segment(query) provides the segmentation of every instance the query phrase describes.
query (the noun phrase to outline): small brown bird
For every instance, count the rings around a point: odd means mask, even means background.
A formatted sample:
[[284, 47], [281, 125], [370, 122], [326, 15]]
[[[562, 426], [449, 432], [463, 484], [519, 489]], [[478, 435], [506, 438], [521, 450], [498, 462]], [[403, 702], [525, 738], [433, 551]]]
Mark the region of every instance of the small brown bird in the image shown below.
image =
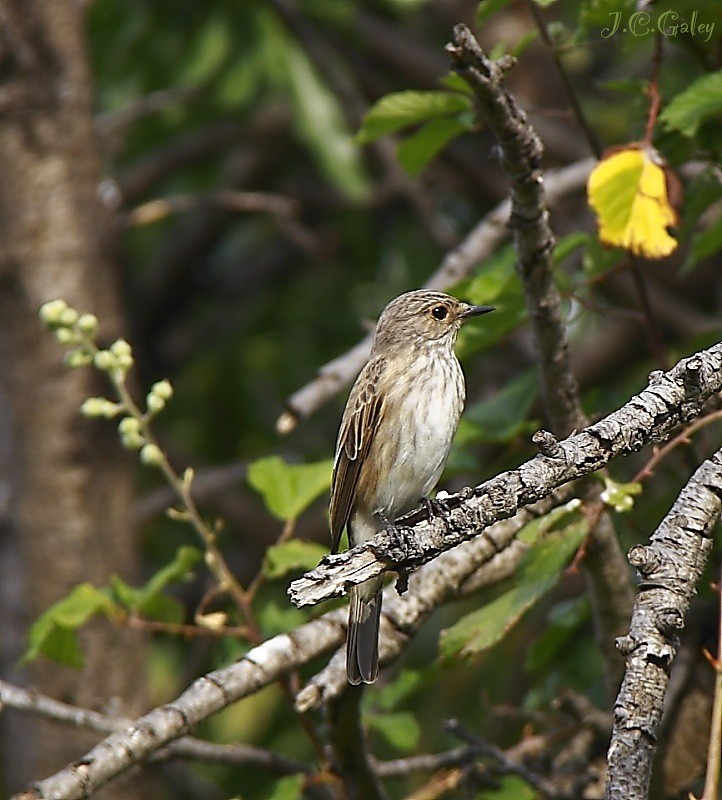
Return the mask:
[[[458, 331], [465, 320], [495, 310], [489, 306], [472, 306], [443, 293], [418, 289], [401, 295], [387, 304], [378, 321], [369, 360], [359, 375], [347, 400], [338, 437], [331, 489], [330, 512], [332, 551], [336, 553], [344, 527], [348, 526], [350, 547], [368, 540], [396, 518], [411, 510], [434, 489], [445, 465], [465, 402], [465, 379], [453, 349]], [[382, 577], [351, 587], [347, 644], [347, 678], [350, 684], [373, 683], [378, 676], [378, 633], [380, 616]]]

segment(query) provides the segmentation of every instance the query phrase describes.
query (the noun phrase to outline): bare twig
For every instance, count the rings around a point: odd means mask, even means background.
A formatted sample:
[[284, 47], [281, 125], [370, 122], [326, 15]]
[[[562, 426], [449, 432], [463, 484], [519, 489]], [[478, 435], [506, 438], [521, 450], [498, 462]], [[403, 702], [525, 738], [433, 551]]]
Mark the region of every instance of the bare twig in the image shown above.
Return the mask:
[[[0, 709], [6, 707], [41, 716], [65, 724], [105, 734], [121, 731], [133, 727], [133, 719], [108, 715], [55, 700], [40, 693], [22, 688], [0, 680]], [[261, 748], [247, 745], [222, 745], [187, 736], [169, 744], [154, 755], [155, 760], [175, 758], [193, 759], [219, 763], [258, 766], [280, 775], [307, 773], [309, 768], [300, 763]]]
[[718, 649], [716, 659], [706, 653], [711, 664], [715, 671], [715, 681], [714, 698], [709, 738], [706, 777], [702, 795], [700, 800], [718, 800], [721, 774], [722, 770], [722, 571], [721, 569], [717, 590], [719, 597]]

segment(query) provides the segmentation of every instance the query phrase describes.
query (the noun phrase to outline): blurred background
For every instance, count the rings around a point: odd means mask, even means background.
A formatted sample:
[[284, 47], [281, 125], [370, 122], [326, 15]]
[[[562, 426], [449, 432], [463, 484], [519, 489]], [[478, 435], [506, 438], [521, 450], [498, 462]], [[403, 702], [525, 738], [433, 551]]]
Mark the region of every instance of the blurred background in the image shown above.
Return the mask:
[[[159, 477], [119, 447], [112, 424], [79, 417], [83, 398], [107, 391], [100, 377], [62, 366], [62, 350], [37, 324], [38, 305], [57, 296], [99, 317], [103, 342], [123, 334], [134, 346], [133, 388], [141, 397], [154, 380], [170, 378], [176, 395], [156, 426], [162, 444], [177, 467], [195, 466], [203, 514], [225, 521], [220, 545], [239, 580], [250, 583], [282, 527], [245, 480], [249, 463], [274, 453], [294, 464], [331, 458], [345, 390], [283, 437], [275, 429], [288, 397], [361, 339], [389, 298], [422, 285], [477, 222], [508, 195], [492, 134], [483, 129], [459, 136], [415, 177], [397, 159], [398, 135], [362, 144], [354, 137], [370, 107], [390, 91], [439, 89], [450, 68], [444, 48], [459, 21], [473, 26], [487, 52], [519, 56], [507, 84], [544, 141], [546, 168], [563, 167], [643, 136], [650, 104], [644, 88], [654, 73], [655, 35], [605, 37], [601, 32], [627, 4], [610, 1], [542, 4], [463, 0], [52, 0], [0, 0], [0, 571], [1, 676], [73, 703], [131, 716], [177, 695], [197, 676], [244, 653], [247, 642], [155, 634], [101, 618], [81, 629], [82, 670], [41, 659], [20, 666], [31, 621], [83, 580], [104, 587], [113, 575], [140, 585], [171, 559], [181, 543], [195, 544], [193, 533], [162, 514], [171, 499]], [[645, 385], [647, 374], [718, 340], [722, 282], [719, 277], [719, 118], [690, 139], [660, 127], [654, 141], [686, 185], [679, 251], [662, 262], [631, 262], [624, 253], [600, 248], [581, 185], [554, 205], [551, 218], [560, 241], [558, 279], [568, 313], [573, 365], [592, 419], [615, 409]], [[396, 738], [378, 724], [372, 746], [379, 759], [451, 746], [438, 721], [454, 717], [508, 745], [561, 688], [572, 688], [604, 707], [607, 702], [581, 577], [571, 574], [494, 649], [468, 663], [437, 663], [438, 632], [485, 598], [444, 609], [425, 627], [392, 677], [416, 676], [400, 699], [370, 692], [368, 710], [401, 713]], [[508, 240], [452, 292], [501, 307], [501, 322], [484, 335], [468, 331], [458, 346], [468, 380], [468, 413], [441, 485], [448, 490], [477, 483], [534, 455], [529, 435], [545, 422], [534, 383], [534, 354]], [[0, 785], [10, 793], [76, 759], [98, 738], [9, 710], [0, 717]], [[275, 780], [271, 773], [170, 764], [108, 787], [101, 797], [269, 797]], [[314, 757], [278, 688], [272, 686], [212, 719], [201, 733], [219, 741], [245, 741], [308, 760]], [[658, 83], [664, 99], [722, 65], [722, 10], [712, 1], [675, 4], [675, 10], [714, 25], [711, 34], [666, 35]], [[719, 431], [710, 425], [690, 449], [679, 448], [659, 465], [630, 514], [615, 518], [624, 548], [653, 531], [695, 465], [719, 445]], [[287, 605], [284, 581], [275, 581], [257, 595], [263, 635], [288, 629], [306, 617]], [[703, 772], [706, 724], [697, 726], [685, 767], [669, 779], [665, 796], [674, 796]], [[687, 635], [693, 652], [713, 640], [712, 593], [704, 589]], [[326, 495], [297, 520], [297, 536], [327, 544]], [[190, 621], [212, 578], [199, 574], [171, 591]], [[701, 686], [696, 719], [707, 718], [712, 673], [690, 666], [685, 690]], [[612, 466], [616, 481], [631, 481], [650, 453]], [[400, 798], [415, 784], [408, 778], [389, 785]], [[572, 112], [573, 96], [592, 134], [585, 134]]]

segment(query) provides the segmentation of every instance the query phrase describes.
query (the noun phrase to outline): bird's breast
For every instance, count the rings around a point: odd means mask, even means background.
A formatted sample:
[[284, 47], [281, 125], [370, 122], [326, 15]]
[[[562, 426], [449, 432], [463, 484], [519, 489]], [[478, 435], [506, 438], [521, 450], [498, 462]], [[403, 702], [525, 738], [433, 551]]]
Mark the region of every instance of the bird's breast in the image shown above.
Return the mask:
[[369, 497], [373, 512], [380, 512], [389, 518], [397, 517], [413, 508], [434, 489], [442, 473], [463, 407], [465, 391], [463, 374], [453, 351], [436, 354], [432, 352], [419, 355], [413, 367], [403, 372], [399, 370], [394, 381], [387, 386], [382, 427], [375, 440], [368, 466], [375, 466], [374, 475], [368, 475], [374, 485], [373, 498]]

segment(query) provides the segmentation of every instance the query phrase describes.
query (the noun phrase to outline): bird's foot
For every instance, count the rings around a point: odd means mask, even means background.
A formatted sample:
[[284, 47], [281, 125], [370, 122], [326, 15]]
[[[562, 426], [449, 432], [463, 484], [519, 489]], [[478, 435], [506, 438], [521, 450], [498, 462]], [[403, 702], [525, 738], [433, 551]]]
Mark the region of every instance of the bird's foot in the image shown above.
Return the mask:
[[382, 515], [379, 515], [385, 532], [388, 537], [388, 545], [384, 552], [383, 557], [398, 574], [398, 578], [395, 585], [397, 592], [401, 595], [407, 591], [409, 574], [408, 570], [398, 565], [413, 559], [418, 553], [413, 537], [409, 535], [412, 529], [398, 526]]
[[421, 501], [427, 512], [429, 520], [440, 519], [444, 524], [448, 534], [453, 530], [448, 517], [451, 511], [451, 507], [446, 498], [437, 496], [436, 498], [421, 497]]

